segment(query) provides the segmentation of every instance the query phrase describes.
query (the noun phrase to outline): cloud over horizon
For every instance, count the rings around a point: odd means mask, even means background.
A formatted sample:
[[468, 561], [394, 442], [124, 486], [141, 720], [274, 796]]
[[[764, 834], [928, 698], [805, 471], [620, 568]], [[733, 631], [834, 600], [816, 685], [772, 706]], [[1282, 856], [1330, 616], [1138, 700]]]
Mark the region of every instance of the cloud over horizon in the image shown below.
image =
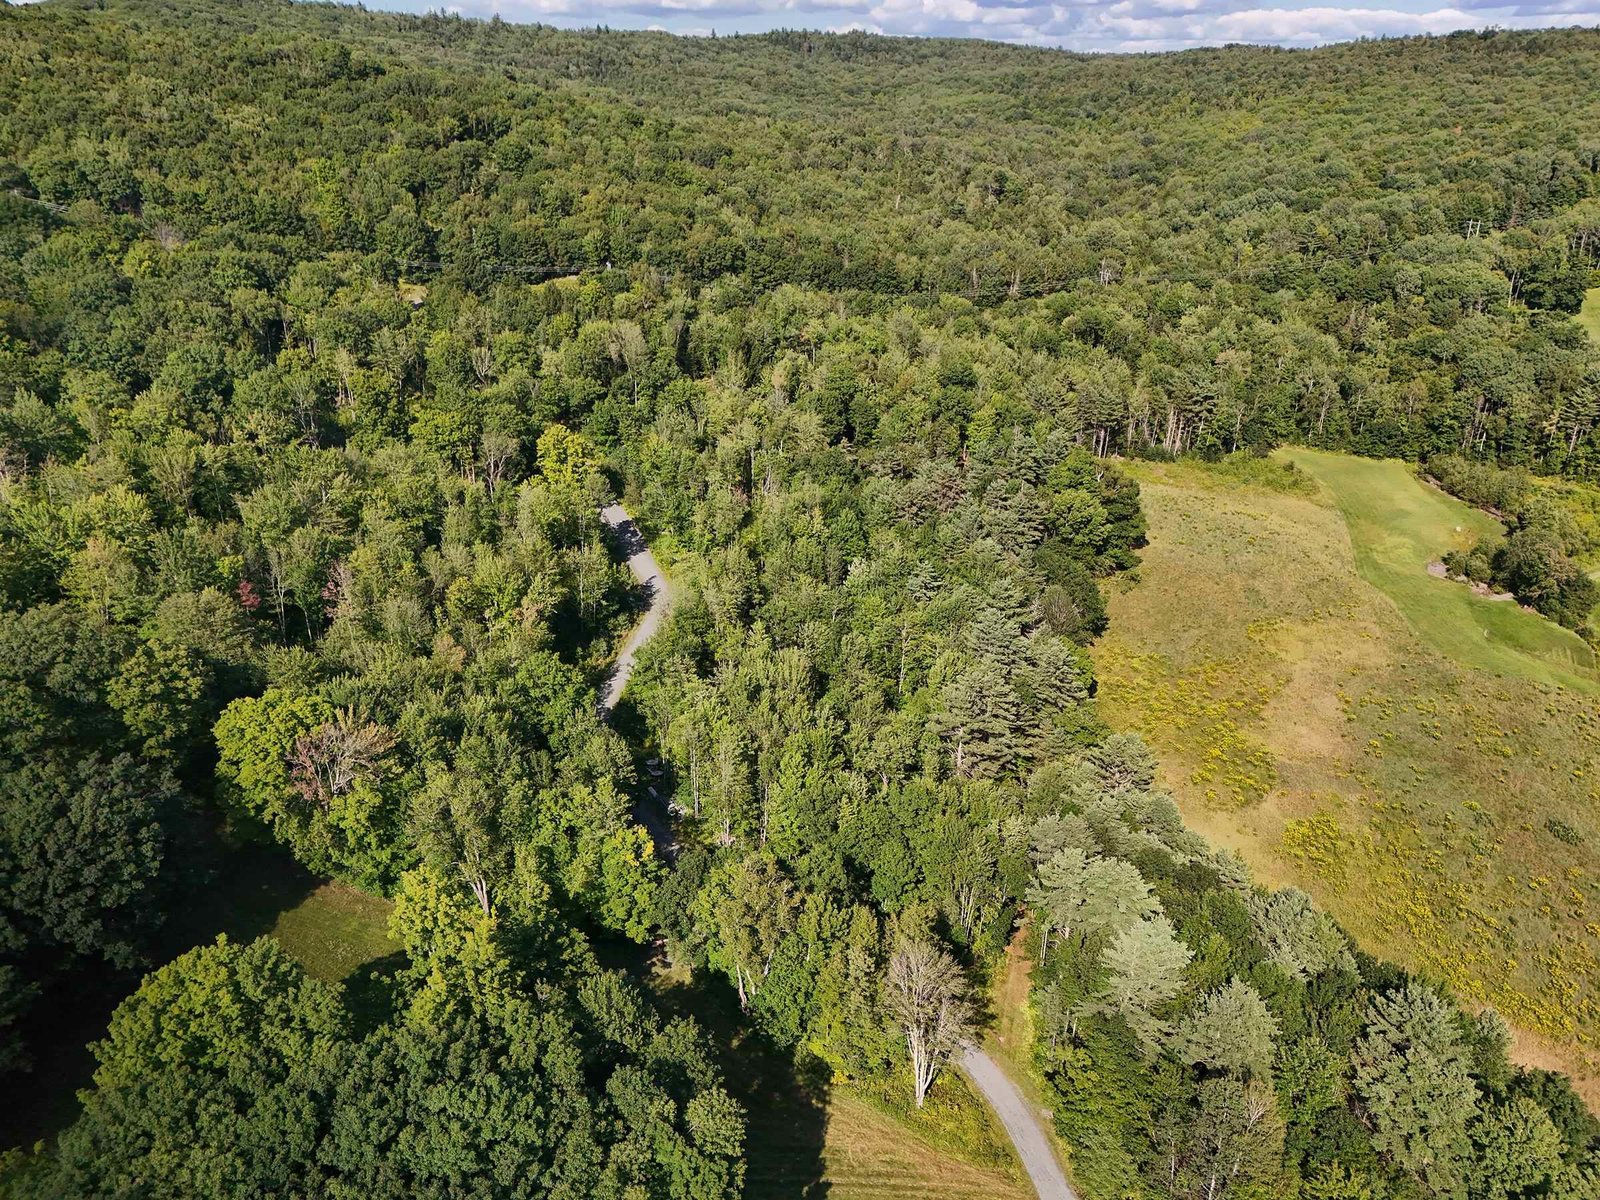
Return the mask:
[[[655, 29], [690, 35], [761, 32], [777, 28], [807, 28], [831, 31], [862, 30], [893, 35], [969, 37], [1098, 52], [1162, 51], [1241, 42], [1307, 47], [1361, 38], [1437, 34], [1472, 28], [1530, 28], [1573, 25], [1600, 26], [1600, 0], [1534, 0], [1509, 4], [1487, 0], [1378, 0], [1344, 3], [1315, 0], [1259, 0], [1036, 0], [452, 0], [447, 10], [467, 16], [578, 27], [602, 24], [616, 28]], [[437, 7], [428, 0], [379, 0], [378, 7], [417, 11]]]
[[[1239, 43], [1305, 48], [1360, 39], [1444, 34], [1461, 30], [1600, 27], [1600, 0], [1462, 0], [1453, 6], [1434, 0], [1356, 0], [1345, 4], [1306, 0], [1281, 0], [1270, 8], [1245, 0], [925, 0], [365, 0], [370, 9], [412, 12], [444, 11], [465, 17], [578, 28], [603, 26], [701, 36], [807, 29], [829, 32], [863, 31], [894, 36], [973, 38], [1091, 52], [1116, 53], [1160, 52]], [[34, 3], [38, 0], [0, 0], [4, 3]]]

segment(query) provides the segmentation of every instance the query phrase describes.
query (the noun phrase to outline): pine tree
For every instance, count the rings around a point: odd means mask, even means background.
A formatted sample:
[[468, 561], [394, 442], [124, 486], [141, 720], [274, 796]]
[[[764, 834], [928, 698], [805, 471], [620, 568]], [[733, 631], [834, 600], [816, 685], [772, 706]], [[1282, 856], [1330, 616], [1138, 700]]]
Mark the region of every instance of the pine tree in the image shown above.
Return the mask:
[[1168, 1031], [1168, 1025], [1155, 1011], [1179, 994], [1182, 987], [1182, 974], [1194, 953], [1176, 937], [1174, 928], [1164, 915], [1158, 915], [1128, 927], [1113, 940], [1100, 960], [1111, 973], [1104, 990], [1104, 1007], [1124, 1018], [1149, 1053], [1157, 1049]]
[[1521, 1196], [1544, 1195], [1555, 1176], [1562, 1170], [1562, 1138], [1547, 1112], [1529, 1097], [1521, 1097], [1485, 1108], [1473, 1123], [1474, 1161], [1469, 1175], [1470, 1191], [1475, 1200], [1512, 1200]]
[[1252, 924], [1270, 958], [1293, 978], [1303, 980], [1336, 964], [1354, 971], [1355, 965], [1346, 940], [1329, 917], [1314, 908], [1311, 896], [1293, 887], [1282, 889], [1265, 897], [1253, 896], [1248, 900]]
[[1050, 932], [1058, 930], [1063, 940], [1075, 936], [1081, 941], [1099, 932], [1116, 933], [1160, 910], [1147, 882], [1133, 866], [1121, 860], [1091, 856], [1076, 848], [1065, 848], [1041, 865], [1026, 897], [1041, 919], [1041, 962], [1046, 954]]
[[1478, 1110], [1478, 1091], [1472, 1079], [1452, 1007], [1432, 989], [1414, 981], [1398, 991], [1376, 996], [1369, 1006], [1367, 1031], [1353, 1051], [1354, 1087], [1371, 1125], [1373, 1146], [1437, 1194], [1451, 1194], [1459, 1185], [1469, 1150], [1468, 1127]]
[[1225, 987], [1207, 994], [1184, 1022], [1175, 1039], [1177, 1052], [1188, 1062], [1255, 1078], [1265, 1078], [1270, 1072], [1278, 1023], [1255, 988], [1238, 979], [1233, 979]]

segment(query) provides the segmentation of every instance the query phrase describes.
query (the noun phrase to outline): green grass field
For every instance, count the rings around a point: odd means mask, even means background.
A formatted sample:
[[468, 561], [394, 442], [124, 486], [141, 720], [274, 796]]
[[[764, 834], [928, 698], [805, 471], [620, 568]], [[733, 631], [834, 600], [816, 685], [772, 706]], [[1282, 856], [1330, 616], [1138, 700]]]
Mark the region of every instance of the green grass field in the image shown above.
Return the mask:
[[1592, 288], [1587, 291], [1584, 302], [1577, 318], [1579, 322], [1597, 342], [1600, 342], [1600, 288]]
[[[270, 933], [315, 976], [332, 982], [350, 980], [352, 1004], [361, 1004], [366, 968], [396, 954], [400, 948], [386, 935], [390, 902], [342, 884], [317, 880], [275, 846], [224, 847], [220, 842], [206, 846], [215, 857], [202, 893], [174, 907], [162, 931], [152, 967], [223, 935], [242, 943]], [[0, 1149], [45, 1138], [72, 1122], [78, 1111], [76, 1091], [90, 1084], [94, 1063], [88, 1044], [103, 1037], [112, 1011], [139, 983], [141, 971], [117, 972], [86, 968], [49, 997], [27, 1038], [35, 1060], [29, 1105], [0, 1106]]]
[[806, 1129], [784, 1119], [782, 1109], [751, 1113], [749, 1171], [745, 1191], [748, 1200], [774, 1200], [825, 1195], [831, 1200], [893, 1200], [937, 1197], [964, 1200], [1030, 1200], [1033, 1194], [1011, 1152], [997, 1140], [1004, 1135], [990, 1128], [985, 1109], [953, 1072], [940, 1080], [929, 1100], [932, 1111], [909, 1116], [847, 1089], [835, 1089], [827, 1101], [820, 1148]]
[[1600, 876], [1600, 710], [1591, 658], [1580, 640], [1531, 613], [1427, 574], [1425, 566], [1456, 539], [1495, 533], [1493, 521], [1419, 482], [1401, 465], [1292, 449], [1281, 456], [1304, 468], [1129, 464], [1142, 486], [1152, 530], [1137, 584], [1110, 598], [1112, 628], [1095, 651], [1108, 720], [1143, 732], [1163, 757], [1163, 769], [1193, 827], [1243, 853], [1263, 882], [1305, 886], [1369, 948], [1449, 982], [1468, 1001], [1492, 1002], [1517, 1026], [1523, 1059], [1569, 1068], [1592, 1101], [1600, 1096], [1600, 916], [1587, 909]]
[[388, 935], [387, 924], [392, 902], [339, 883], [322, 883], [299, 904], [281, 913], [270, 932], [291, 955], [298, 959], [310, 974], [331, 982], [343, 980], [359, 968], [398, 952], [400, 947]]
[[1322, 483], [1345, 519], [1356, 564], [1363, 578], [1390, 598], [1425, 642], [1461, 665], [1589, 690], [1597, 689], [1594, 653], [1577, 635], [1513, 603], [1488, 599], [1459, 584], [1427, 574], [1426, 566], [1452, 547], [1500, 541], [1504, 529], [1496, 519], [1420, 482], [1405, 464], [1295, 448], [1278, 454]]
[[161, 952], [169, 959], [196, 945], [210, 943], [220, 932], [236, 942], [247, 942], [269, 933], [314, 976], [330, 982], [342, 981], [360, 968], [398, 952], [400, 947], [387, 936], [387, 921], [392, 905], [388, 900], [341, 883], [315, 878], [277, 846], [263, 844], [216, 848], [217, 860], [203, 902], [179, 906], [169, 919]]

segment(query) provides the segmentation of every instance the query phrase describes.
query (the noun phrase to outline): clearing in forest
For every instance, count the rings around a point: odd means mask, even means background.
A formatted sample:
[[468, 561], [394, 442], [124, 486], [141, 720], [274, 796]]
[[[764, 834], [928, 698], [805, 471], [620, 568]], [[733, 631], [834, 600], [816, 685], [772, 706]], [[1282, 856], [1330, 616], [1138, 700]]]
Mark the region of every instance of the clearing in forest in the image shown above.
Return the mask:
[[319, 884], [301, 903], [281, 913], [271, 931], [283, 947], [303, 964], [308, 973], [330, 982], [345, 980], [354, 972], [400, 951], [399, 945], [388, 934], [387, 923], [393, 903], [345, 884], [331, 881]]
[[1593, 288], [1586, 292], [1585, 299], [1577, 318], [1579, 322], [1597, 342], [1600, 342], [1600, 288]]
[[1096, 651], [1104, 709], [1112, 725], [1139, 730], [1151, 742], [1191, 825], [1243, 854], [1264, 884], [1304, 886], [1369, 949], [1449, 982], [1465, 1000], [1493, 1003], [1517, 1027], [1523, 1060], [1568, 1069], [1590, 1102], [1600, 1101], [1600, 912], [1587, 907], [1600, 873], [1600, 707], [1592, 656], [1580, 639], [1511, 603], [1492, 601], [1427, 573], [1425, 566], [1458, 539], [1499, 533], [1493, 520], [1418, 481], [1405, 465], [1295, 449], [1267, 461], [1128, 465], [1142, 487], [1151, 535], [1136, 584], [1110, 598], [1111, 628]]

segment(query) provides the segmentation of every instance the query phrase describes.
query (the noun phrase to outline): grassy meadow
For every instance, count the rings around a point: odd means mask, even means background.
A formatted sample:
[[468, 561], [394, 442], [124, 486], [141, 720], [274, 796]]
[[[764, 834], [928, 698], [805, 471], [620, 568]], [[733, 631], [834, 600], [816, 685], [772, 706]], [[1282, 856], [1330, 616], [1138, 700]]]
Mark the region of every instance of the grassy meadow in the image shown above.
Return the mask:
[[[269, 933], [313, 975], [330, 982], [347, 981], [358, 1004], [371, 972], [400, 951], [386, 931], [391, 902], [340, 883], [317, 879], [272, 846], [215, 847], [219, 856], [206, 878], [202, 899], [176, 907], [164, 930], [150, 969], [198, 945], [209, 944], [220, 934], [241, 943]], [[120, 972], [81, 972], [69, 977], [61, 988], [50, 994], [30, 1039], [35, 1063], [29, 1105], [0, 1106], [0, 1146], [23, 1145], [57, 1132], [78, 1115], [77, 1089], [88, 1086], [95, 1065], [89, 1044], [103, 1037], [113, 1008], [137, 987], [143, 970]]]
[[1592, 288], [1587, 291], [1584, 302], [1577, 318], [1579, 322], [1597, 342], [1600, 342], [1600, 288]]
[[1164, 769], [1191, 825], [1244, 855], [1264, 882], [1304, 886], [1369, 948], [1450, 983], [1464, 999], [1493, 1003], [1516, 1027], [1523, 1060], [1570, 1070], [1591, 1102], [1600, 1100], [1600, 897], [1588, 908], [1600, 874], [1600, 676], [1583, 641], [1530, 612], [1427, 574], [1426, 566], [1454, 543], [1500, 534], [1494, 520], [1419, 482], [1405, 465], [1295, 449], [1264, 462], [1128, 464], [1141, 485], [1152, 531], [1137, 583], [1110, 598], [1112, 625], [1096, 652], [1103, 704], [1112, 723], [1140, 730], [1163, 757]]
[[387, 923], [392, 904], [387, 900], [334, 881], [321, 884], [298, 905], [280, 914], [271, 931], [284, 948], [302, 963], [310, 974], [329, 981], [341, 981], [357, 969], [399, 951], [399, 945], [388, 936]]
[[1453, 545], [1499, 542], [1504, 530], [1498, 519], [1464, 504], [1435, 487], [1421, 485], [1409, 468], [1396, 460], [1377, 461], [1297, 449], [1281, 455], [1322, 484], [1344, 518], [1359, 575], [1393, 601], [1421, 639], [1435, 651], [1466, 667], [1592, 691], [1597, 689], [1594, 652], [1578, 635], [1517, 605], [1477, 595], [1470, 588], [1428, 575], [1427, 566]]

